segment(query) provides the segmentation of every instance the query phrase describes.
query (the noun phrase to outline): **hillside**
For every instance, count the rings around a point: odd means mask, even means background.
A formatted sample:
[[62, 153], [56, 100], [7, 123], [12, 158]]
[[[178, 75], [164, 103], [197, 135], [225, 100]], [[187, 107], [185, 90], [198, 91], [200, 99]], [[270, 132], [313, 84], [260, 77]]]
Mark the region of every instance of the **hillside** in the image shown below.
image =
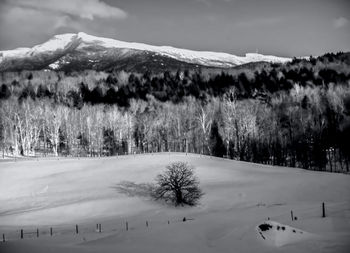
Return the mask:
[[[11, 252], [178, 252], [279, 252], [347, 252], [350, 246], [348, 241], [350, 228], [347, 220], [350, 203], [348, 197], [350, 190], [349, 176], [339, 174], [323, 173], [292, 168], [267, 166], [197, 155], [187, 155], [179, 153], [164, 153], [161, 154], [112, 157], [108, 158], [58, 159], [42, 159], [38, 160], [1, 162], [0, 176], [0, 233], [5, 233], [10, 242], [0, 243], [0, 251], [4, 253]], [[198, 206], [192, 208], [184, 207], [173, 207], [151, 200], [143, 190], [143, 183], [152, 183], [156, 175], [171, 161], [187, 161], [194, 165], [205, 195]], [[266, 240], [262, 239], [256, 226], [264, 223], [269, 218], [273, 226], [287, 226], [287, 230], [265, 232]], [[40, 230], [40, 236], [25, 234], [25, 240], [19, 240], [19, 229], [23, 228], [25, 232], [36, 231], [37, 226]], [[321, 202], [326, 202], [326, 218], [322, 218]], [[95, 233], [96, 223], [102, 223], [102, 233]], [[79, 224], [80, 234], [75, 236], [75, 224]], [[292, 229], [305, 234], [293, 237]], [[53, 226], [54, 236], [50, 237], [47, 230]], [[129, 231], [125, 231], [125, 221], [129, 221]], [[291, 221], [290, 210], [298, 220]], [[188, 222], [181, 222], [183, 217], [189, 218]], [[149, 228], [144, 224], [149, 220]]]
[[170, 151], [187, 151], [195, 153], [213, 154], [217, 156], [258, 163], [280, 165], [314, 170], [331, 171], [349, 173], [349, 169], [350, 103], [350, 92], [349, 53], [330, 53], [317, 58], [303, 59], [295, 59], [285, 64], [255, 62], [238, 67], [228, 73], [222, 72], [212, 75], [198, 71], [165, 71], [161, 74], [118, 71], [107, 72], [85, 71], [66, 73], [58, 71], [26, 71], [0, 73], [0, 146], [3, 156], [33, 156], [50, 154], [76, 156], [106, 156], [118, 154]]

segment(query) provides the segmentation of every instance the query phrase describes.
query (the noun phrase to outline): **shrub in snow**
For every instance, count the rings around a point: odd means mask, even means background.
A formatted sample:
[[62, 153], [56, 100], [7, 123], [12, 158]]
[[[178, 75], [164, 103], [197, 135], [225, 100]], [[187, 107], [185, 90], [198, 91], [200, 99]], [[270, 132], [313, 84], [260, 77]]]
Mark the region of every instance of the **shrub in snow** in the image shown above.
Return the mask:
[[196, 205], [203, 194], [199, 186], [199, 180], [195, 177], [194, 172], [194, 168], [186, 163], [182, 162], [174, 162], [166, 167], [166, 169], [163, 173], [158, 175], [156, 178], [157, 185], [155, 190], [154, 195], [156, 199], [163, 199], [166, 201], [172, 202], [176, 205]]

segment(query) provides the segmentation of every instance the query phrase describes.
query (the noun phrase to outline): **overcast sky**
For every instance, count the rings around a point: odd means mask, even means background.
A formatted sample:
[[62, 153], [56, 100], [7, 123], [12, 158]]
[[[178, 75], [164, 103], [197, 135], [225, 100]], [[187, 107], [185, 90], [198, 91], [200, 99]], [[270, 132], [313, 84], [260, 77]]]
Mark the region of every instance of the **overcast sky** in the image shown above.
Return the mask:
[[320, 55], [326, 52], [350, 51], [350, 0], [0, 0], [0, 50], [13, 49], [19, 47], [29, 47], [46, 41], [55, 34], [82, 31], [92, 35], [108, 37], [128, 41], [142, 42], [157, 45], [166, 45], [197, 50], [220, 51], [240, 55], [250, 52], [254, 52], [258, 49], [259, 53], [283, 56], [297, 56]]

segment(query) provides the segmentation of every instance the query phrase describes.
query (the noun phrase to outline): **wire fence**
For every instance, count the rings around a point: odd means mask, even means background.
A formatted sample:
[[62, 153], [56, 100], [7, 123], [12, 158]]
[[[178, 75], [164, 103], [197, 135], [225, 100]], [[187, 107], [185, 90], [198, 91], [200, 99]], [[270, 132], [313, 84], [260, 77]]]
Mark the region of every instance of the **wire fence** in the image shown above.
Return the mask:
[[[146, 233], [147, 230], [158, 228], [165, 226], [169, 226], [175, 223], [182, 223], [194, 220], [194, 217], [187, 217], [157, 220], [153, 218], [148, 219], [142, 218], [134, 217], [129, 219], [123, 218], [101, 222], [84, 222], [80, 224], [60, 224], [52, 226], [47, 225], [43, 226], [27, 226], [20, 228], [5, 230], [0, 228], [0, 233], [2, 236], [2, 242], [40, 238], [44, 237], [67, 236], [88, 235], [97, 234], [104, 235], [102, 234], [125, 233], [136, 230]], [[303, 220], [318, 219], [322, 222], [321, 220], [328, 217], [337, 218], [343, 218], [348, 219], [350, 216], [350, 202], [332, 203], [324, 203], [324, 202], [317, 205], [298, 206], [289, 210], [290, 205], [283, 207], [280, 215], [273, 215], [271, 219], [279, 221], [291, 221], [291, 225], [295, 221], [303, 222]], [[265, 208], [271, 208], [274, 206], [278, 206], [282, 207], [282, 205], [269, 205]], [[255, 206], [259, 208], [263, 205], [259, 204]], [[270, 217], [266, 217], [265, 218], [270, 219]]]
[[129, 219], [123, 219], [111, 221], [106, 221], [102, 223], [91, 223], [71, 224], [59, 224], [51, 226], [47, 225], [37, 226], [25, 226], [21, 228], [11, 229], [6, 230], [0, 229], [0, 233], [2, 234], [2, 242], [11, 241], [21, 240], [26, 239], [32, 239], [44, 237], [65, 236], [70, 236], [94, 234], [106, 234], [120, 232], [126, 232], [136, 230], [145, 230], [163, 226], [167, 226], [176, 223], [188, 222], [195, 219], [191, 218], [182, 217], [184, 218], [172, 219], [155, 220], [149, 219], [145, 220], [141, 220], [137, 218]]
[[308, 203], [300, 204], [295, 207], [287, 206], [283, 204], [277, 205], [282, 207], [281, 214], [271, 216], [266, 219], [271, 219], [285, 221], [289, 221], [291, 225], [292, 223], [298, 221], [302, 222], [308, 220], [312, 220], [326, 218], [338, 218], [347, 220], [350, 216], [350, 202], [345, 201], [343, 202], [326, 202], [328, 203], [323, 202], [319, 204], [314, 205], [306, 204]]

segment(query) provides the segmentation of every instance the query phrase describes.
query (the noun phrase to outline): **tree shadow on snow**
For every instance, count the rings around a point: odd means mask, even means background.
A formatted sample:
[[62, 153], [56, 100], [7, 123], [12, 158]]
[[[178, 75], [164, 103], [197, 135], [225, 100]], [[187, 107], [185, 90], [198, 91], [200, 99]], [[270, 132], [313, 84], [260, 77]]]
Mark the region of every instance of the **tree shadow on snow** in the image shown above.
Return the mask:
[[134, 182], [128, 181], [123, 181], [111, 187], [114, 189], [118, 191], [119, 193], [124, 194], [131, 197], [140, 197], [153, 198], [154, 188], [155, 190], [155, 185], [150, 183], [140, 183], [138, 184]]

